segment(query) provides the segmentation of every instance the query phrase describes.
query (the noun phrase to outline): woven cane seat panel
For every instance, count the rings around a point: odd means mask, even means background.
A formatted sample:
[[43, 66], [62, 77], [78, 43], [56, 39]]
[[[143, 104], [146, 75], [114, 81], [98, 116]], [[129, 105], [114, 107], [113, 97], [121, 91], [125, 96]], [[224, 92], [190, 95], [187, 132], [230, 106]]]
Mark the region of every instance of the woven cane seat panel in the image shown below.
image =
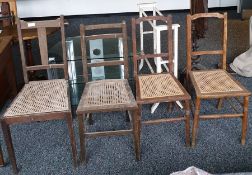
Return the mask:
[[209, 93], [228, 92], [233, 92], [242, 91], [242, 88], [233, 80], [229, 76], [226, 71], [222, 70], [218, 70], [214, 71], [208, 71], [198, 72], [196, 71], [192, 73], [198, 87], [201, 93]]
[[86, 107], [101, 106], [105, 106], [109, 105], [110, 106], [120, 104], [126, 104], [130, 103], [130, 100], [128, 92], [125, 86], [125, 80], [103, 80], [99, 81], [93, 82], [88, 83], [86, 96], [84, 98], [84, 106]]
[[46, 80], [44, 81], [32, 81], [25, 85], [21, 92], [19, 93], [17, 97], [11, 105], [7, 110], [4, 116], [14, 116], [31, 114], [40, 113], [63, 111], [69, 110], [68, 103], [67, 89], [68, 89], [67, 81], [65, 80]]
[[140, 97], [142, 99], [160, 97], [173, 96], [184, 95], [183, 91], [181, 89], [174, 79], [170, 74], [157, 74], [159, 75], [139, 76]]

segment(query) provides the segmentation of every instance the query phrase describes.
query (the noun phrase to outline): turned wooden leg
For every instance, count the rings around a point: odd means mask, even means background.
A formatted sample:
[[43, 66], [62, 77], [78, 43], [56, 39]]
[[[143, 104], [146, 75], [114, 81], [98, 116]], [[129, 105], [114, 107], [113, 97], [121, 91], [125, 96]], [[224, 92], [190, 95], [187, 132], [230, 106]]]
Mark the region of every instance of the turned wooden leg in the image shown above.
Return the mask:
[[7, 145], [7, 149], [10, 161], [13, 169], [13, 173], [15, 174], [19, 173], [18, 172], [16, 161], [15, 154], [14, 150], [11, 136], [10, 129], [9, 125], [3, 120], [2, 119], [1, 124], [2, 128], [5, 141], [6, 145]]
[[83, 115], [81, 114], [79, 114], [77, 115], [78, 119], [79, 131], [80, 147], [80, 161], [81, 163], [86, 161], [86, 156], [85, 141], [85, 128], [84, 123], [85, 114]]
[[72, 152], [73, 160], [74, 167], [78, 166], [77, 165], [77, 152], [75, 139], [74, 134], [72, 119], [72, 114], [70, 113], [66, 115], [66, 119], [69, 133], [70, 140]]
[[244, 107], [243, 111], [242, 124], [242, 133], [241, 144], [244, 145], [246, 140], [246, 134], [247, 128], [248, 122], [247, 124], [248, 120], [248, 111], [249, 97], [247, 96], [245, 97], [244, 98]]
[[132, 118], [133, 122], [133, 131], [134, 143], [135, 151], [136, 159], [139, 160], [140, 160], [141, 149], [140, 146], [140, 132], [139, 128], [140, 130], [139, 124], [140, 126], [139, 113], [138, 109], [134, 111], [133, 112]]
[[4, 166], [4, 162], [2, 150], [1, 145], [0, 147], [0, 166]]
[[201, 99], [197, 98], [195, 104], [194, 120], [193, 123], [192, 138], [192, 147], [194, 147], [196, 143], [196, 139], [198, 131], [199, 120], [200, 106], [200, 100]]
[[191, 101], [187, 100], [185, 102], [185, 126], [186, 142], [186, 146], [190, 146], [190, 102]]

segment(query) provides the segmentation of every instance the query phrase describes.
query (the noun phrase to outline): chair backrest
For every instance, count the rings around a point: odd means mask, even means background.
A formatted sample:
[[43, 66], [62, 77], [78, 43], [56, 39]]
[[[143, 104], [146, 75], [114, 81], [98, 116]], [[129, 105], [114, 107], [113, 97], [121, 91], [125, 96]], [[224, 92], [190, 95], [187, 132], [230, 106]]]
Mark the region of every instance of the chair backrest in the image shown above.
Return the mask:
[[[102, 24], [92, 25], [87, 25], [81, 24], [80, 27], [81, 44], [82, 56], [83, 70], [84, 82], [88, 82], [88, 69], [92, 67], [109, 66], [124, 65], [124, 76], [127, 80], [128, 78], [128, 54], [127, 35], [126, 22], [124, 21], [121, 23]], [[91, 40], [104, 39], [113, 39], [115, 38], [122, 39], [123, 45], [123, 60], [113, 60], [109, 61], [103, 60], [105, 61], [94, 62], [88, 63], [87, 48], [87, 44], [85, 44]], [[94, 31], [92, 32], [104, 30], [105, 28], [106, 32], [105, 31], [101, 34], [90, 35], [86, 35], [87, 31]], [[114, 29], [120, 30], [122, 31], [118, 33], [112, 32], [108, 33], [107, 30], [112, 30], [110, 29], [116, 30]]]
[[[222, 14], [218, 13], [198, 13], [200, 14], [188, 15], [187, 16], [187, 66], [186, 64], [187, 69], [187, 73], [192, 70], [192, 57], [194, 57], [204, 55], [222, 55], [222, 62], [221, 67], [222, 69], [226, 69], [226, 65], [227, 45], [227, 13]], [[195, 19], [196, 20], [201, 18], [218, 18], [222, 20], [223, 20], [223, 26], [222, 31], [223, 29], [222, 45], [222, 49], [220, 50], [215, 50], [193, 51], [192, 42], [192, 23]]]
[[[147, 59], [152, 58], [163, 57], [167, 58], [168, 62], [168, 66], [169, 72], [170, 73], [174, 74], [173, 52], [173, 44], [172, 25], [172, 19], [171, 15], [170, 15], [166, 17], [164, 16], [155, 16], [141, 17], [137, 19], [133, 18], [132, 19], [132, 38], [133, 52], [134, 72], [134, 77], [135, 79], [138, 74], [138, 61], [142, 59]], [[138, 26], [143, 22], [153, 21], [154, 20], [158, 21], [156, 22], [162, 21], [166, 23], [167, 27], [167, 43], [166, 48], [167, 46], [167, 52], [165, 53], [160, 53], [146, 54], [142, 52], [139, 54], [137, 54], [137, 44], [136, 31], [140, 31], [135, 28]]]
[[[64, 22], [64, 18], [62, 15], [61, 17], [55, 20], [36, 21], [28, 22], [21, 20], [17, 17], [17, 23], [18, 37], [22, 62], [23, 72], [25, 83], [28, 83], [29, 79], [28, 74], [29, 71], [43, 70], [47, 70], [53, 68], [60, 68], [64, 70], [64, 77], [67, 81], [68, 77], [67, 57], [66, 50], [65, 35]], [[22, 31], [24, 30], [37, 30], [37, 34], [40, 52], [41, 60], [41, 64], [39, 65], [33, 65], [31, 66], [26, 64], [26, 54], [25, 54], [23, 38]], [[61, 64], [49, 64], [48, 61], [48, 55], [47, 38], [47, 34], [46, 29], [49, 28], [60, 28], [62, 49], [63, 63]]]

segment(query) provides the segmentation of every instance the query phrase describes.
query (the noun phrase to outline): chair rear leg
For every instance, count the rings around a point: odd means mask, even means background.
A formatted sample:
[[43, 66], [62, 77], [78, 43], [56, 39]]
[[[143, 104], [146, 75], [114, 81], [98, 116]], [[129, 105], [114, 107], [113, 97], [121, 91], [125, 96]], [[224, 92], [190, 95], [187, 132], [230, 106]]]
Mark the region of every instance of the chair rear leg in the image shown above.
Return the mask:
[[85, 113], [84, 115], [80, 114], [77, 115], [78, 119], [79, 131], [80, 147], [80, 163], [85, 162], [86, 162], [86, 156], [85, 141], [85, 132], [84, 134], [85, 130], [84, 121]]
[[4, 166], [4, 162], [2, 150], [1, 145], [0, 147], [0, 166]]
[[173, 102], [169, 102], [168, 105], [168, 111], [170, 114], [173, 110], [174, 105]]
[[5, 143], [6, 143], [9, 156], [11, 164], [13, 169], [13, 173], [16, 174], [18, 173], [18, 171], [17, 167], [15, 154], [14, 150], [11, 136], [10, 129], [9, 125], [3, 120], [2, 119], [1, 124], [2, 128], [5, 141]]
[[92, 113], [91, 113], [87, 114], [87, 116], [89, 125], [93, 125], [94, 123], [92, 115]]
[[134, 143], [135, 151], [136, 159], [138, 160], [142, 159], [140, 157], [141, 151], [140, 144], [141, 146], [140, 141], [140, 125], [139, 127], [140, 123], [140, 118], [139, 111], [138, 109], [134, 111], [132, 111], [133, 113], [132, 117], [133, 123], [133, 131]]
[[223, 105], [223, 102], [224, 98], [220, 98], [219, 100], [218, 98], [218, 103], [217, 108], [218, 110], [222, 110], [221, 109]]
[[247, 128], [248, 122], [247, 124], [248, 120], [248, 111], [249, 97], [247, 96], [245, 97], [244, 98], [244, 105], [243, 103], [244, 107], [243, 111], [242, 124], [242, 133], [241, 144], [244, 145], [246, 140], [246, 136]]
[[185, 126], [186, 142], [186, 146], [190, 146], [190, 102], [191, 101], [187, 100], [185, 102]]
[[127, 110], [125, 113], [126, 117], [125, 120], [126, 122], [130, 122], [130, 117]]
[[77, 165], [77, 152], [75, 139], [74, 134], [73, 125], [72, 118], [72, 114], [70, 113], [66, 115], [66, 119], [69, 133], [70, 140], [72, 152], [73, 160], [74, 167], [78, 166]]
[[193, 123], [192, 138], [192, 147], [194, 147], [196, 143], [196, 139], [198, 131], [199, 120], [200, 106], [200, 100], [201, 99], [197, 98], [195, 104], [194, 120]]

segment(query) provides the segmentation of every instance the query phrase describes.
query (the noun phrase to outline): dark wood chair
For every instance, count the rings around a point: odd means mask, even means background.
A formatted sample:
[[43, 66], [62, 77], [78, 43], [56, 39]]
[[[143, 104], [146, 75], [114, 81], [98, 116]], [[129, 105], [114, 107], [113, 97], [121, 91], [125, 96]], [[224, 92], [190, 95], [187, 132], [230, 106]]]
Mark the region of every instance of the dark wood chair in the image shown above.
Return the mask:
[[[128, 54], [127, 39], [126, 22], [109, 24], [89, 25], [80, 25], [81, 44], [82, 52], [83, 72], [85, 87], [76, 112], [78, 117], [79, 126], [80, 144], [81, 149], [80, 154], [80, 158], [81, 162], [86, 161], [86, 149], [85, 142], [87, 138], [92, 138], [100, 136], [125, 135], [129, 134], [133, 134], [135, 149], [136, 159], [139, 160], [140, 158], [140, 144], [138, 126], [139, 120], [137, 115], [136, 115], [138, 107], [131, 90], [128, 81]], [[101, 112], [111, 112], [113, 111], [124, 111], [128, 112], [132, 122], [133, 129], [125, 130], [108, 131], [94, 132], [85, 132], [84, 121], [87, 117], [90, 117], [92, 113]], [[94, 63], [89, 63], [88, 61], [86, 41], [87, 42], [91, 40], [102, 39], [112, 39], [115, 38], [122, 39], [123, 43], [123, 60], [101, 61]], [[125, 79], [114, 79], [100, 80], [88, 82], [89, 81], [88, 74], [88, 69], [92, 67], [107, 66], [114, 66], [117, 65], [124, 65], [124, 75]], [[121, 30], [121, 33], [110, 33], [94, 35], [86, 35], [86, 32], [95, 31], [100, 29], [113, 30]]]
[[[185, 116], [179, 117], [157, 119], [153, 119], [141, 121], [142, 124], [157, 124], [167, 122], [174, 122], [181, 121], [185, 122], [186, 144], [188, 147], [190, 144], [190, 96], [178, 80], [174, 77], [173, 49], [172, 34], [172, 17], [170, 16], [166, 17], [162, 16], [152, 16], [148, 17], [143, 17], [136, 19], [132, 18], [132, 32], [133, 50], [134, 72], [134, 77], [136, 84], [136, 100], [139, 107], [138, 115], [141, 116], [141, 111], [143, 103], [144, 104], [158, 103], [165, 102], [171, 102], [182, 101], [184, 102]], [[163, 53], [145, 54], [142, 50], [140, 54], [137, 53], [137, 45], [136, 30], [138, 25], [142, 22], [147, 22], [151, 20], [157, 20], [158, 23], [162, 21], [167, 24], [167, 41], [166, 45], [167, 49], [167, 53]], [[160, 73], [152, 74], [140, 74], [138, 71], [138, 64], [141, 59], [151, 59], [159, 57], [168, 60], [168, 64], [169, 72]]]
[[[227, 41], [227, 13], [222, 14], [218, 13], [201, 13], [199, 14], [191, 15], [187, 15], [187, 77], [188, 83], [193, 86], [196, 92], [195, 107], [193, 127], [192, 136], [192, 146], [195, 146], [196, 137], [198, 130], [199, 120], [215, 119], [224, 118], [242, 118], [242, 134], [241, 143], [245, 145], [245, 140], [247, 127], [247, 123], [248, 107], [249, 97], [251, 93], [230, 75], [226, 70]], [[201, 18], [212, 18], [219, 19], [224, 22], [220, 24], [224, 25], [223, 26], [222, 30], [223, 32], [222, 45], [222, 50], [216, 50], [192, 51], [192, 21], [196, 20]], [[243, 113], [222, 114], [200, 115], [200, 106], [201, 100], [206, 99], [219, 99], [218, 109], [222, 108], [221, 107], [222, 101], [225, 98], [229, 98], [233, 97], [244, 97], [243, 108]], [[205, 70], [192, 70], [192, 57], [199, 56], [203, 56], [205, 55], [220, 55], [222, 56], [220, 68], [219, 69]]]
[[[68, 76], [65, 39], [64, 19], [62, 15], [61, 17], [55, 20], [39, 21], [28, 22], [18, 19], [17, 22], [19, 42], [25, 85], [1, 118], [1, 123], [5, 141], [7, 145], [8, 152], [14, 173], [18, 172], [14, 150], [10, 130], [10, 125], [15, 124], [28, 123], [40, 121], [61, 120], [66, 120], [69, 133], [74, 165], [76, 165], [76, 145], [73, 132], [71, 108], [69, 97]], [[21, 30], [27, 30], [30, 29], [37, 29], [38, 35], [38, 40], [41, 58], [41, 65], [27, 66], [26, 63], [25, 54]], [[48, 64], [48, 56], [47, 43], [46, 28], [56, 27], [60, 28], [63, 56], [63, 64]], [[51, 68], [59, 68], [64, 70], [64, 79], [58, 79], [39, 81], [29, 81], [28, 76], [28, 71], [47, 70]]]

